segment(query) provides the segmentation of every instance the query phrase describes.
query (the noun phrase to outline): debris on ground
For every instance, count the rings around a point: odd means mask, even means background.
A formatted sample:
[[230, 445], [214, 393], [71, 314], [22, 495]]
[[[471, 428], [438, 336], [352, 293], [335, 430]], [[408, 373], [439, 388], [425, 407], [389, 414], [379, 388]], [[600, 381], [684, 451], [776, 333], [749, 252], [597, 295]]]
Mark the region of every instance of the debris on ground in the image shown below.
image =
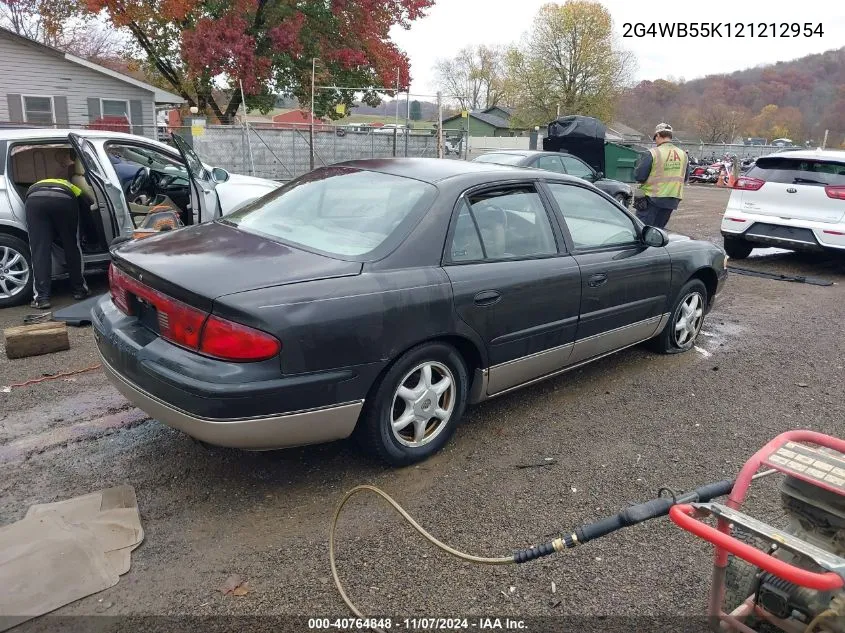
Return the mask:
[[251, 591], [248, 581], [243, 580], [241, 576], [237, 574], [231, 574], [219, 590], [225, 595], [243, 596]]
[[18, 326], [5, 329], [4, 333], [6, 354], [10, 360], [68, 350], [70, 346], [66, 323], [52, 322]]

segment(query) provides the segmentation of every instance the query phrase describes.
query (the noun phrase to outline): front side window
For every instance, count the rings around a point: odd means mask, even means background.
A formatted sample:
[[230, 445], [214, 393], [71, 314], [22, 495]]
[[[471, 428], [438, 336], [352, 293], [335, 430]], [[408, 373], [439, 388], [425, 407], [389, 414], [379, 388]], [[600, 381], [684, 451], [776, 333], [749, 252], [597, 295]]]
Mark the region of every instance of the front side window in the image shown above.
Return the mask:
[[566, 169], [566, 173], [573, 176], [585, 179], [591, 179], [594, 173], [591, 167], [590, 167], [579, 159], [569, 156], [562, 156], [561, 159]]
[[25, 121], [31, 123], [42, 125], [52, 125], [54, 122], [53, 101], [51, 97], [24, 96], [23, 100]]
[[595, 192], [579, 186], [554, 183], [547, 184], [563, 216], [576, 249], [598, 248], [631, 244], [639, 241], [634, 221], [614, 204]]
[[289, 183], [226, 217], [224, 221], [243, 229], [339, 257], [366, 258], [373, 255], [381, 247], [400, 238], [431, 204], [438, 191], [433, 185], [404, 177], [343, 167], [331, 167], [315, 171]]
[[151, 171], [181, 179], [188, 179], [188, 173], [184, 164], [180, 159], [146, 146], [109, 143], [106, 147], [106, 151], [112, 164], [122, 181], [125, 173], [133, 177], [140, 167], [146, 167]]
[[102, 117], [121, 117], [129, 119], [129, 109], [127, 101], [123, 100], [101, 99]]
[[[469, 207], [465, 202], [458, 217], [452, 244], [452, 261], [480, 260], [476, 240], [480, 239], [483, 259], [494, 260], [548, 256], [558, 253], [553, 232], [545, 208], [539, 195], [533, 185], [526, 185], [475, 193], [468, 196]], [[471, 236], [474, 230], [477, 237]]]

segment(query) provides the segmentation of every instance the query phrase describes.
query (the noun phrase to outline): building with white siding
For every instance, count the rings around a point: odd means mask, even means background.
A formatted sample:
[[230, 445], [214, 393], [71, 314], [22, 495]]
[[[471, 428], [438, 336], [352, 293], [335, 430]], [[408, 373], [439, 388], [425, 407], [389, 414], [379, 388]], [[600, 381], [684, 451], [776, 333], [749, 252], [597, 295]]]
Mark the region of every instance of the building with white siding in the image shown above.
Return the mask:
[[185, 103], [182, 97], [107, 68], [0, 28], [0, 127], [27, 127], [42, 126], [59, 128], [104, 127], [120, 125], [121, 130], [156, 138], [156, 109]]

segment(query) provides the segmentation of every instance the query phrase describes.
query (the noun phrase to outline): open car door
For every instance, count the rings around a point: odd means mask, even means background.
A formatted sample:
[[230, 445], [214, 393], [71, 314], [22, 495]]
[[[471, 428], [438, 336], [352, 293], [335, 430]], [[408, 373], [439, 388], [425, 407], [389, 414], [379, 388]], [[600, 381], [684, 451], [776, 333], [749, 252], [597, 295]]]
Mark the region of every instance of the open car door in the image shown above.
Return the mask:
[[221, 208], [217, 194], [215, 190], [216, 184], [198, 156], [186, 141], [178, 134], [172, 132], [171, 136], [185, 163], [191, 182], [191, 205], [193, 213], [193, 222], [197, 223], [216, 219], [222, 216]]
[[74, 133], [69, 133], [68, 138], [84, 168], [84, 177], [91, 187], [96, 198], [96, 203], [107, 244], [117, 237], [122, 236], [131, 236], [134, 228], [126, 201], [122, 189], [111, 181], [105, 173], [95, 148], [91, 142]]

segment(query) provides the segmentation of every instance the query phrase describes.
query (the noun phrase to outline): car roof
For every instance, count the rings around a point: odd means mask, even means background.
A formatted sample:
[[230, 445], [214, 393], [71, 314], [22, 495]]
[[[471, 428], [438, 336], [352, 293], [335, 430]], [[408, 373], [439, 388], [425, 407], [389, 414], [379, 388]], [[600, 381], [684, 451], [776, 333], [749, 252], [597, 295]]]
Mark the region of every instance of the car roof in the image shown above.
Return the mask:
[[539, 177], [547, 179], [553, 178], [564, 181], [582, 182], [579, 179], [562, 174], [529, 168], [491, 163], [479, 163], [457, 159], [419, 158], [384, 158], [380, 159], [368, 159], [348, 161], [332, 165], [332, 167], [340, 166], [372, 171], [416, 179], [426, 182], [433, 183], [456, 177], [488, 174], [492, 176], [500, 176], [504, 179], [513, 178], [526, 178], [535, 179]]
[[540, 155], [572, 155], [567, 152], [536, 150], [499, 149], [492, 149], [481, 155], [498, 154], [507, 154], [524, 156], [526, 157]]
[[814, 150], [788, 150], [762, 156], [758, 158], [776, 157], [781, 158], [785, 157], [809, 160], [829, 160], [845, 162], [845, 151], [839, 150], [816, 149]]
[[104, 130], [70, 129], [38, 128], [26, 128], [24, 129], [0, 129], [0, 140], [26, 140], [28, 139], [39, 140], [47, 138], [54, 138], [67, 137], [71, 132], [85, 138], [116, 138], [128, 140], [133, 140], [156, 141], [150, 138], [121, 132]]

